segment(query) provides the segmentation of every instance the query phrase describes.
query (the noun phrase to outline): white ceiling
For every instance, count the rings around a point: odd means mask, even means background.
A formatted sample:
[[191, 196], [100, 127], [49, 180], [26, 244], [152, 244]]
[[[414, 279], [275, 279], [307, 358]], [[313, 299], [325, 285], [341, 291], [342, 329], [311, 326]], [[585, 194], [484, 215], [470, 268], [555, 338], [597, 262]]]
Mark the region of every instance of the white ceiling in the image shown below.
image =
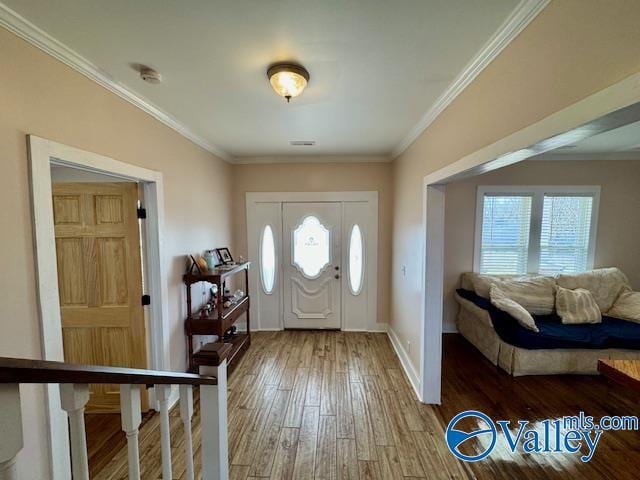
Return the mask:
[[[11, 9], [112, 77], [116, 81], [158, 107], [200, 138], [235, 157], [294, 155], [389, 155], [401, 143], [457, 77], [522, 2], [518, 0], [349, 0], [192, 0], [188, 1], [156, 0], [2, 0]], [[307, 90], [290, 104], [275, 95], [266, 78], [266, 68], [272, 61], [300, 61], [312, 75]], [[130, 64], [149, 64], [162, 72], [164, 83], [154, 86], [142, 82]], [[316, 140], [315, 147], [291, 147], [291, 140]]]
[[592, 136], [572, 144], [531, 158], [534, 160], [640, 160], [640, 122], [636, 122]]

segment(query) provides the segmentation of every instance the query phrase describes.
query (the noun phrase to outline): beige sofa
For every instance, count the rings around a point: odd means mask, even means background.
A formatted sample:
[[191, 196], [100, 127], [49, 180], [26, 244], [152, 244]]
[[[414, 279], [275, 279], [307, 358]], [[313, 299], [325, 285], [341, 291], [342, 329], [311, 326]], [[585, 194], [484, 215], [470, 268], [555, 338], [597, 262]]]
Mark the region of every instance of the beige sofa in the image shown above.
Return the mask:
[[[477, 306], [473, 303], [463, 298], [456, 293], [455, 297], [460, 306], [457, 322], [458, 331], [482, 353], [491, 362], [513, 376], [561, 374], [598, 374], [597, 367], [598, 359], [614, 358], [619, 359], [640, 359], [640, 351], [634, 350], [610, 349], [544, 349], [530, 350], [514, 346], [502, 341], [494, 329], [489, 312]], [[463, 273], [461, 280], [461, 288], [474, 291], [473, 277], [479, 275], [475, 273]]]

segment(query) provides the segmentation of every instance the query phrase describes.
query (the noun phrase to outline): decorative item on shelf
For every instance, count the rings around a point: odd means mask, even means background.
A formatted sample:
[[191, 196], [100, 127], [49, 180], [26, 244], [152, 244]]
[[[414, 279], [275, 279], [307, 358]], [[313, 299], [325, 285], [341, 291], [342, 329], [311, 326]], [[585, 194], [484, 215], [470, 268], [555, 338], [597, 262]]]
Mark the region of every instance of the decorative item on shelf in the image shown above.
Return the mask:
[[232, 300], [233, 303], [237, 303], [241, 301], [245, 296], [245, 292], [242, 290], [239, 289], [234, 292], [234, 294]]
[[202, 256], [197, 256], [196, 259], [196, 261], [202, 273], [205, 273], [209, 271], [207, 263], [205, 260]]
[[229, 250], [229, 248], [225, 247], [223, 248], [218, 248], [216, 249], [218, 254], [219, 254], [221, 262], [225, 265], [230, 265], [234, 263], [233, 258]]
[[203, 256], [207, 264], [209, 270], [212, 270], [218, 266], [221, 262], [218, 252], [214, 249], [211, 250], [206, 250]]
[[196, 258], [192, 255], [188, 255], [187, 260], [189, 265], [188, 269], [188, 273], [193, 274], [195, 273], [202, 274], [203, 272]]
[[210, 315], [213, 310], [213, 306], [212, 303], [209, 302], [205, 304], [201, 311], [201, 317], [206, 317]]
[[218, 285], [216, 284], [212, 284], [212, 285], [210, 288], [211, 300], [211, 302], [214, 306], [217, 302], [218, 292]]
[[223, 338], [225, 342], [233, 339], [237, 334], [237, 326], [233, 325], [224, 333]]

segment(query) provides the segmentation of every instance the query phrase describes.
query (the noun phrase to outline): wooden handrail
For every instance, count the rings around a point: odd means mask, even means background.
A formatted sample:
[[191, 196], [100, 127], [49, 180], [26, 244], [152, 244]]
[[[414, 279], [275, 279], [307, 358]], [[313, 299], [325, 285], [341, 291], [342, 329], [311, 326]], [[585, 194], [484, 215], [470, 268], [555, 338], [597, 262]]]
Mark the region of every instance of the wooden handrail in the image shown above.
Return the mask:
[[0, 383], [36, 383], [40, 384], [55, 383], [64, 383], [81, 384], [88, 383], [111, 384], [167, 385], [217, 385], [217, 378], [186, 373], [103, 366], [97, 366], [73, 364], [62, 362], [0, 357]]

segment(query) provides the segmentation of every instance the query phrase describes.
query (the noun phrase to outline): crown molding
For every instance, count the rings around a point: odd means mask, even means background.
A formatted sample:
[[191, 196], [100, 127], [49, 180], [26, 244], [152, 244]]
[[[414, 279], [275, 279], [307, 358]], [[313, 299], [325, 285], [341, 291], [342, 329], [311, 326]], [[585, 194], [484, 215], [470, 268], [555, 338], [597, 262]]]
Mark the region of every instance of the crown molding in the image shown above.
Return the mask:
[[233, 164], [233, 157], [203, 137], [197, 134], [175, 118], [135, 92], [118, 82], [110, 75], [93, 64], [88, 60], [69, 48], [5, 5], [0, 2], [0, 25], [88, 78], [142, 110], [189, 140], [213, 154], [228, 162]]
[[235, 157], [233, 163], [239, 165], [274, 164], [362, 164], [385, 163], [389, 163], [393, 160], [388, 156], [372, 155], [283, 155], [277, 155], [275, 156]]
[[513, 39], [517, 37], [526, 26], [546, 7], [550, 0], [522, 0], [511, 14], [483, 47], [436, 101], [402, 141], [396, 146], [391, 155], [394, 159], [403, 153], [435, 120], [475, 78], [492, 62]]

